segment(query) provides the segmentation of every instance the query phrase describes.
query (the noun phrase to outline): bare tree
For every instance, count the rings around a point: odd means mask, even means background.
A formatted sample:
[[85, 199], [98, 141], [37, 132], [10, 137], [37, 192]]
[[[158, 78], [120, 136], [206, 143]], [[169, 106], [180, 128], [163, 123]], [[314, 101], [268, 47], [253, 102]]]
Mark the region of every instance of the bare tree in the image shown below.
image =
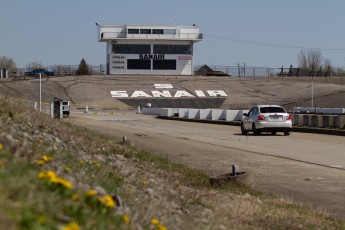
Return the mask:
[[315, 50], [309, 50], [308, 55], [308, 65], [312, 75], [321, 67], [322, 59], [322, 55], [321, 50], [317, 49], [313, 49]]
[[36, 61], [34, 62], [32, 62], [26, 65], [26, 69], [32, 70], [35, 69], [40, 69], [44, 68], [42, 64], [40, 62]]
[[10, 72], [15, 69], [16, 69], [16, 64], [12, 58], [10, 58], [3, 56], [4, 57], [0, 57], [0, 69], [6, 69], [10, 71]]
[[325, 75], [326, 76], [330, 76], [332, 72], [332, 65], [330, 60], [326, 58], [324, 61]]
[[302, 70], [306, 71], [311, 75], [313, 76], [315, 72], [319, 71], [320, 72], [322, 68], [322, 63], [323, 59], [322, 57], [322, 53], [320, 49], [309, 49], [307, 50], [303, 49], [302, 51], [301, 49], [297, 56], [299, 66]]
[[299, 68], [304, 69], [308, 69], [307, 53], [307, 51], [303, 49], [301, 50], [300, 51], [297, 56], [299, 67]]

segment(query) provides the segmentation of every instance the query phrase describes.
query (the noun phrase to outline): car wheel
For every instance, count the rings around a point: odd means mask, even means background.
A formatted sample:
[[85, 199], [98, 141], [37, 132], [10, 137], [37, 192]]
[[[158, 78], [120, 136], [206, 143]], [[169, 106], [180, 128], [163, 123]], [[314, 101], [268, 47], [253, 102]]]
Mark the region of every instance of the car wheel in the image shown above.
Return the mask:
[[254, 135], [259, 135], [261, 133], [260, 130], [257, 130], [254, 122], [252, 125], [252, 131]]
[[244, 129], [243, 123], [241, 123], [241, 131], [242, 135], [246, 135], [248, 132], [248, 131]]
[[271, 133], [272, 135], [276, 135], [277, 132], [276, 131], [272, 131]]
[[284, 131], [284, 135], [286, 136], [290, 135], [290, 131]]

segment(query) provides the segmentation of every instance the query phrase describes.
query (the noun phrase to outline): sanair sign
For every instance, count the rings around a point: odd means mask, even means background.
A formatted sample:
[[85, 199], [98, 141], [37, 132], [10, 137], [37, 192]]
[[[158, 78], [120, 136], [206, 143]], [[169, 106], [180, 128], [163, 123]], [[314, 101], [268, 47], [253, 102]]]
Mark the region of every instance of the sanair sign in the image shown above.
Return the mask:
[[130, 94], [126, 91], [125, 90], [115, 91], [110, 91], [112, 97], [117, 98], [162, 98], [160, 97], [169, 98], [179, 98], [186, 97], [190, 98], [197, 97], [201, 98], [204, 97], [227, 97], [228, 95], [222, 90], [196, 90], [192, 93], [185, 90], [177, 90], [173, 92], [165, 89], [174, 89], [174, 88], [172, 84], [154, 84], [154, 88], [157, 89], [162, 89], [160, 90], [153, 90], [149, 92], [141, 91], [142, 90], [134, 91], [134, 92]]

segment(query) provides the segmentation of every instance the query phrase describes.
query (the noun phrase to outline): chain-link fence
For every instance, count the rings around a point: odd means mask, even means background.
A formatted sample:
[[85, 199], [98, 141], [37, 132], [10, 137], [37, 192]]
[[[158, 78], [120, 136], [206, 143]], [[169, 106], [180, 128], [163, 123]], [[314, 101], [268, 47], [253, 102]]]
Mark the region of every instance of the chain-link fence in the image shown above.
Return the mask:
[[[252, 77], [268, 77], [266, 78], [275, 77], [324, 77], [327, 79], [334, 77], [345, 78], [345, 70], [342, 68], [335, 68], [328, 72], [324, 71], [320, 71], [310, 72], [297, 69], [299, 68], [285, 67], [278, 68], [262, 67], [255, 67], [242, 65], [234, 66], [215, 66], [199, 65], [194, 67], [194, 75], [199, 76], [209, 76], [207, 75], [217, 76]], [[46, 70], [54, 72], [55, 76], [75, 76], [78, 69], [80, 65], [57, 65], [45, 67]], [[100, 65], [88, 65], [90, 75], [106, 75], [106, 67], [105, 63]], [[25, 72], [31, 71], [34, 69], [26, 68], [18, 68], [7, 72], [10, 78], [25, 76]]]
[[344, 69], [340, 68], [336, 68], [331, 70], [325, 71], [320, 70], [318, 71], [307, 71], [297, 68], [288, 67], [284, 68], [283, 66], [280, 68], [260, 67], [240, 66], [242, 65], [234, 66], [215, 66], [199, 65], [194, 67], [194, 75], [203, 75], [205, 76], [214, 74], [215, 75], [221, 75], [225, 76], [227, 75], [235, 77], [294, 77], [292, 76], [299, 77], [344, 77], [345, 73]]
[[[43, 67], [42, 69], [53, 72], [55, 76], [75, 76], [77, 71], [79, 67], [79, 65], [54, 65], [56, 66], [51, 66]], [[8, 72], [8, 76], [11, 78], [22, 77], [24, 77], [26, 72], [29, 72], [34, 70], [36, 68], [16, 68]], [[90, 75], [101, 75], [106, 74], [106, 65], [100, 65], [96, 66], [88, 65], [88, 68]]]

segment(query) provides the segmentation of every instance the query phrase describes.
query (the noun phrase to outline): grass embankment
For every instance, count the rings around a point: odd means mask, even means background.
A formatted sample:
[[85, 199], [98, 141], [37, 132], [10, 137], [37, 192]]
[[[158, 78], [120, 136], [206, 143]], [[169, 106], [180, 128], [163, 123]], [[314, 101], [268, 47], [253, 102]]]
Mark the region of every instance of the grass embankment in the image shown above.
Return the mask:
[[138, 150], [62, 120], [53, 120], [46, 115], [6, 98], [0, 98], [0, 226], [4, 229], [176, 229], [345, 229], [344, 222], [330, 218], [327, 214], [318, 212], [286, 199], [262, 194], [243, 184], [233, 184], [220, 188], [213, 188], [209, 186], [207, 175], [145, 152]]

